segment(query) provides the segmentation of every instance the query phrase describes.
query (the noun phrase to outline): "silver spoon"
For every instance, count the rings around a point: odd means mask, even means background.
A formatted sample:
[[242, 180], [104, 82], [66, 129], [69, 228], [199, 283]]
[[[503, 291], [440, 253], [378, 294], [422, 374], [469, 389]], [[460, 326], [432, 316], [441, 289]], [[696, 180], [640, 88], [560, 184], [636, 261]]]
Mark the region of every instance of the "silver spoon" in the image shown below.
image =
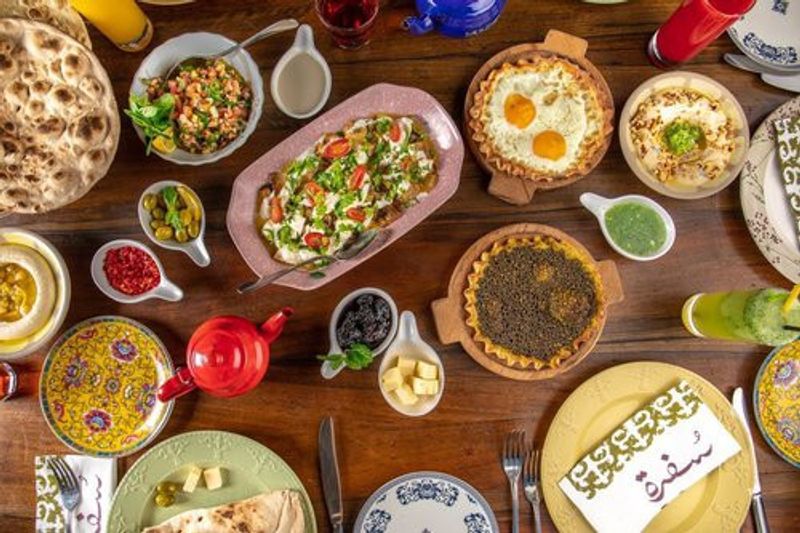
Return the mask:
[[183, 67], [197, 66], [201, 66], [212, 60], [229, 56], [250, 45], [266, 38], [272, 35], [297, 28], [299, 25], [298, 21], [294, 19], [284, 19], [270, 25], [248, 38], [218, 53], [205, 56], [193, 56], [183, 59], [172, 66], [163, 79], [167, 80], [171, 79], [176, 70]]
[[378, 229], [369, 229], [361, 234], [351, 242], [341, 249], [332, 255], [323, 255], [312, 258], [254, 281], [243, 283], [237, 289], [238, 294], [245, 294], [256, 290], [272, 283], [292, 272], [304, 266], [326, 260], [332, 264], [336, 262], [351, 259], [356, 256], [363, 250], [376, 238], [379, 233]]

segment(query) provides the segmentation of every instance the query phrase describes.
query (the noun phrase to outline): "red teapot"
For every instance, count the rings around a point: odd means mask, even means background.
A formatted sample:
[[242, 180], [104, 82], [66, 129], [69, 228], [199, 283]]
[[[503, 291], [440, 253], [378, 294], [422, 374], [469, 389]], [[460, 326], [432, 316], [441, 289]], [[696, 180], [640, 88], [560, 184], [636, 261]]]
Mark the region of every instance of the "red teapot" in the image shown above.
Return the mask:
[[160, 400], [166, 402], [198, 388], [214, 396], [229, 397], [240, 395], [253, 389], [260, 383], [267, 371], [269, 363], [269, 345], [279, 337], [287, 320], [295, 311], [290, 307], [284, 307], [281, 311], [273, 315], [259, 327], [247, 319], [236, 316], [219, 316], [204, 322], [193, 334], [187, 347], [186, 356], [187, 366], [178, 368], [175, 374], [160, 386], [157, 395]]

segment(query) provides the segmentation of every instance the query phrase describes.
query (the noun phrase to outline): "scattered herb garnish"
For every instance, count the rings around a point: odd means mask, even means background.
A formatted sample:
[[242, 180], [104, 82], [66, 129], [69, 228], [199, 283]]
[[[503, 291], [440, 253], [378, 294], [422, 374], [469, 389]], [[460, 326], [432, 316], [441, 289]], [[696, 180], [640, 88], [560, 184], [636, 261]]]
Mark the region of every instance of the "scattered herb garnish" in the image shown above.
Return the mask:
[[172, 186], [168, 186], [162, 190], [161, 194], [167, 209], [164, 219], [166, 223], [173, 227], [177, 231], [183, 229], [183, 224], [180, 217], [179, 195], [176, 188]]
[[704, 134], [702, 128], [698, 125], [684, 121], [674, 121], [665, 128], [663, 135], [664, 142], [668, 150], [677, 156], [681, 156], [692, 151], [704, 142]]
[[325, 272], [321, 270], [316, 270], [311, 272], [310, 271], [309, 275], [311, 278], [318, 279], [322, 278], [326, 276]]
[[322, 361], [330, 361], [332, 369], [337, 370], [343, 366], [355, 370], [361, 370], [368, 367], [373, 361], [375, 356], [368, 346], [361, 343], [357, 343], [345, 350], [344, 354], [338, 354], [318, 355], [317, 358]]
[[152, 143], [156, 138], [163, 137], [171, 142], [173, 138], [173, 122], [171, 117], [175, 106], [175, 100], [172, 94], [166, 93], [151, 102], [146, 94], [139, 95], [129, 94], [129, 108], [124, 111], [131, 119], [133, 123], [141, 128], [147, 141], [146, 152], [149, 156]]

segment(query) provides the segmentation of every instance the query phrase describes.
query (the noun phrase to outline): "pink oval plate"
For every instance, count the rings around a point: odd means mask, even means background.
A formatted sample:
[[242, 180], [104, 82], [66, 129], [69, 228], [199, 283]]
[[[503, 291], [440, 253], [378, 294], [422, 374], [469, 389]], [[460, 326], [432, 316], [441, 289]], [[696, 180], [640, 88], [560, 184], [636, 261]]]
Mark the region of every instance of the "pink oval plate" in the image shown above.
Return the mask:
[[415, 116], [424, 122], [438, 150], [438, 182], [427, 196], [404, 212], [402, 216], [388, 226], [389, 232], [383, 231], [374, 242], [355, 259], [334, 264], [325, 269], [325, 277], [311, 277], [307, 271], [301, 270], [287, 275], [279, 280], [277, 284], [302, 290], [312, 290], [329, 283], [379, 252], [413, 228], [446, 202], [458, 189], [464, 154], [464, 145], [457, 127], [447, 112], [433, 96], [419, 89], [388, 84], [376, 84], [355, 95], [327, 112], [284, 140], [245, 169], [234, 181], [227, 217], [227, 227], [234, 243], [247, 264], [261, 278], [288, 266], [272, 258], [260, 232], [255, 223], [257, 192], [266, 182], [267, 178], [316, 142], [322, 134], [339, 130], [349, 121], [382, 113]]

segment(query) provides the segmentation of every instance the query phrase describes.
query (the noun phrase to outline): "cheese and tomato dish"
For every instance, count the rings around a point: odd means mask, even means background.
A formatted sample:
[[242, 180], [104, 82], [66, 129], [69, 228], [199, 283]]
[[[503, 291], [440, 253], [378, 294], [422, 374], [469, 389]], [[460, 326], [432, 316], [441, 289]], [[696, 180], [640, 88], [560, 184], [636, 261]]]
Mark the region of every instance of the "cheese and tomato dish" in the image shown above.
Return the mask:
[[359, 234], [368, 228], [387, 225], [427, 194], [437, 183], [435, 147], [426, 130], [417, 119], [406, 116], [379, 115], [355, 120], [338, 132], [324, 134], [314, 145], [272, 176], [266, 185], [259, 191], [257, 223], [275, 259], [290, 264], [297, 264], [315, 257], [333, 255]]

